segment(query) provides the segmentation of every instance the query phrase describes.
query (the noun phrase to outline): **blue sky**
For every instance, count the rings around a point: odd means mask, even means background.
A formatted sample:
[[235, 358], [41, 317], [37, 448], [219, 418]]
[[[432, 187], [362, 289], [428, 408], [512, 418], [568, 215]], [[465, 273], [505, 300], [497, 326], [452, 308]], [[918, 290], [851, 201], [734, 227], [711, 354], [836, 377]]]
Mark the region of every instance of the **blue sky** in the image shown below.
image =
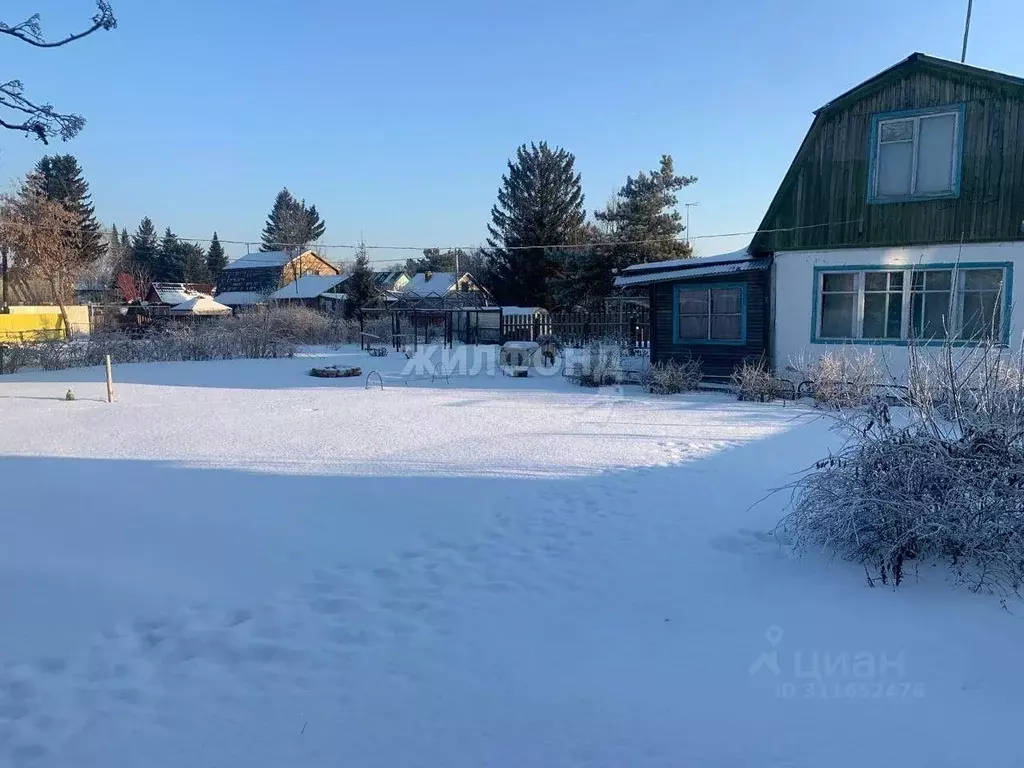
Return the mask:
[[[101, 220], [134, 229], [143, 214], [185, 236], [257, 241], [274, 196], [283, 185], [317, 205], [327, 222], [326, 242], [447, 246], [481, 243], [506, 160], [522, 142], [546, 140], [574, 152], [590, 210], [603, 206], [630, 173], [656, 167], [661, 153], [672, 154], [678, 171], [700, 177], [679, 199], [700, 202], [690, 216], [694, 236], [755, 229], [810, 123], [812, 111], [851, 86], [917, 50], [959, 59], [966, 0], [862, 0], [846, 3], [799, 0], [696, 2], [685, 0], [524, 0], [520, 2], [379, 0], [361, 3], [320, 0], [113, 0], [120, 27], [51, 52], [0, 39], [7, 76], [24, 80], [28, 95], [85, 115], [89, 124], [73, 142], [46, 146], [11, 132], [0, 133], [0, 179], [22, 176], [46, 151], [75, 153], [83, 167]], [[968, 63], [1024, 75], [1024, 4], [1017, 0], [975, 0]], [[76, 29], [94, 13], [90, 0], [15, 0], [5, 3], [2, 19], [9, 23], [38, 10], [50, 35]], [[697, 252], [706, 255], [742, 247], [749, 237], [700, 239]], [[407, 252], [373, 251], [373, 259], [406, 258]]]

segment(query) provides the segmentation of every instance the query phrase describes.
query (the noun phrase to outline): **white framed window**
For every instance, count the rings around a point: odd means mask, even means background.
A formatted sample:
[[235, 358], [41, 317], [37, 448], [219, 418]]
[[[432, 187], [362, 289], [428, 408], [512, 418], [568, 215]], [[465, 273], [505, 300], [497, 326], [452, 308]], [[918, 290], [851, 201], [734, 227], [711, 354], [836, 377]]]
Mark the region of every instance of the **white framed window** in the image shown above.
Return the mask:
[[869, 195], [869, 201], [877, 203], [958, 196], [959, 190], [964, 112], [962, 104], [936, 109], [920, 110], [873, 116]]
[[811, 341], [858, 341], [878, 343], [898, 343], [911, 339], [926, 342], [942, 341], [951, 338], [957, 342], [978, 343], [990, 340], [1006, 344], [1005, 316], [1008, 311], [1008, 285], [1012, 278], [1012, 264], [985, 265], [974, 266], [885, 267], [856, 269], [821, 269], [817, 271], [815, 286], [815, 320]]

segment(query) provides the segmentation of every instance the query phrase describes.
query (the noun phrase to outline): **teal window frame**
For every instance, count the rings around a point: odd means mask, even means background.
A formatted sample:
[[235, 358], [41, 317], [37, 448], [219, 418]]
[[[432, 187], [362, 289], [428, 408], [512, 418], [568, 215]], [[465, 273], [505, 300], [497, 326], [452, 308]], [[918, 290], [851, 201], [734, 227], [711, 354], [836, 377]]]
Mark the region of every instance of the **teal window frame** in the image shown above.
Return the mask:
[[[819, 334], [819, 321], [823, 281], [822, 275], [828, 273], [845, 272], [856, 273], [904, 271], [905, 303], [909, 308], [908, 298], [912, 295], [912, 273], [934, 271], [953, 271], [953, 300], [958, 306], [961, 301], [958, 274], [971, 270], [1000, 269], [1004, 271], [1001, 314], [1002, 325], [1000, 337], [991, 341], [1002, 346], [1009, 346], [1010, 338], [1014, 264], [1010, 262], [964, 262], [958, 263], [932, 263], [920, 265], [890, 264], [815, 266], [813, 270], [811, 327], [810, 344], [849, 344], [887, 346], [909, 346], [909, 338], [822, 338]], [[987, 340], [957, 339], [956, 334], [960, 329], [955, 327], [951, 338], [937, 339], [914, 339], [915, 346], [978, 346]], [[864, 290], [861, 286], [856, 300], [862, 319]]]
[[[962, 172], [966, 109], [963, 102], [933, 107], [872, 114], [868, 153], [869, 161], [869, 173], [867, 193], [867, 203], [872, 204], [883, 204], [903, 202], [915, 202], [933, 200], [954, 199], [960, 196]], [[952, 191], [934, 194], [914, 194], [902, 196], [882, 196], [876, 195], [879, 145], [879, 128], [881, 123], [885, 121], [937, 115], [955, 113], [957, 116], [955, 150], [953, 161]]]
[[[747, 344], [747, 283], [709, 283], [705, 282], [692, 284], [681, 283], [673, 286], [673, 342], [678, 345], [688, 346], [695, 345], [734, 346], [743, 346]], [[702, 339], [680, 338], [679, 333], [679, 294], [683, 291], [702, 290], [707, 291], [714, 289], [740, 289], [740, 339]]]

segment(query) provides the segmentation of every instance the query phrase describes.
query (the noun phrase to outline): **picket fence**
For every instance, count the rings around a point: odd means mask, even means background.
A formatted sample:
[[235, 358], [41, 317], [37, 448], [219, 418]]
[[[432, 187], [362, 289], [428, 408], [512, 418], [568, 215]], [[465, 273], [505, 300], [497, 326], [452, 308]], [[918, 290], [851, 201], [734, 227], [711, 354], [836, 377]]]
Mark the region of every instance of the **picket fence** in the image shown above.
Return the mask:
[[537, 341], [541, 336], [554, 335], [564, 346], [579, 347], [595, 341], [619, 341], [638, 348], [650, 348], [650, 322], [648, 310], [642, 310], [628, 314], [597, 312], [563, 312], [537, 316], [521, 315], [504, 315], [502, 319], [502, 341]]

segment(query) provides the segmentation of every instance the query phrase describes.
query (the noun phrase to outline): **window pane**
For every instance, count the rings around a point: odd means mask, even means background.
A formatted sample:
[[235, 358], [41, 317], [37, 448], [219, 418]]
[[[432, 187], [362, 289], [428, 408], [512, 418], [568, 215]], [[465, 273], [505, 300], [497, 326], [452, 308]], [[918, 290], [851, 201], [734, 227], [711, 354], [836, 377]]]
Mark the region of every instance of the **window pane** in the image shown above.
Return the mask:
[[865, 294], [864, 303], [863, 330], [861, 335], [865, 338], [885, 338], [887, 311], [886, 307], [887, 294], [882, 293]]
[[823, 273], [823, 290], [826, 292], [849, 292], [854, 290], [855, 273]]
[[938, 290], [950, 290], [952, 283], [952, 272], [945, 270], [934, 270], [926, 272], [925, 289], [929, 291]]
[[916, 338], [925, 339], [946, 338], [946, 333], [949, 296], [949, 292], [938, 292], [923, 294], [919, 293], [912, 296], [912, 312]]
[[920, 122], [918, 148], [917, 182], [916, 189], [917, 194], [933, 194], [952, 191], [952, 175], [955, 150], [954, 141], [955, 135], [956, 115], [949, 114], [939, 116], [922, 118]]
[[712, 314], [735, 314], [741, 312], [740, 297], [740, 289], [733, 288], [731, 289], [714, 289], [711, 291], [712, 297]]
[[901, 291], [903, 286], [903, 279], [904, 275], [903, 272], [889, 272], [889, 285], [891, 290]]
[[908, 119], [904, 120], [883, 121], [880, 126], [880, 136], [882, 142], [897, 141], [910, 141], [913, 137], [913, 120]]
[[991, 338], [998, 338], [1001, 334], [1002, 322], [999, 296], [998, 292], [973, 292], [964, 294], [963, 303], [963, 323], [960, 335], [961, 339], [976, 340]]
[[888, 289], [887, 273], [883, 272], [865, 272], [865, 291], [884, 291]]
[[907, 196], [911, 194], [911, 181], [914, 145], [910, 142], [902, 143], [880, 144], [878, 154], [877, 183], [877, 194], [882, 197], [897, 196]]
[[902, 293], [889, 293], [889, 300], [888, 315], [885, 336], [887, 338], [902, 338], [902, 301], [903, 297]]
[[680, 290], [678, 295], [679, 297], [679, 314], [706, 314], [708, 310], [708, 291], [704, 289], [697, 290]]
[[680, 315], [678, 320], [679, 338], [686, 339], [708, 339], [708, 319], [706, 315], [695, 316], [693, 315]]
[[1003, 273], [1003, 269], [968, 269], [964, 271], [964, 284], [965, 290], [982, 290], [999, 291], [1002, 285]]
[[741, 316], [737, 314], [735, 315], [716, 315], [711, 318], [711, 338], [716, 339], [733, 340], [737, 340], [741, 338]]
[[822, 299], [821, 338], [852, 338], [855, 296], [851, 294], [823, 294]]

